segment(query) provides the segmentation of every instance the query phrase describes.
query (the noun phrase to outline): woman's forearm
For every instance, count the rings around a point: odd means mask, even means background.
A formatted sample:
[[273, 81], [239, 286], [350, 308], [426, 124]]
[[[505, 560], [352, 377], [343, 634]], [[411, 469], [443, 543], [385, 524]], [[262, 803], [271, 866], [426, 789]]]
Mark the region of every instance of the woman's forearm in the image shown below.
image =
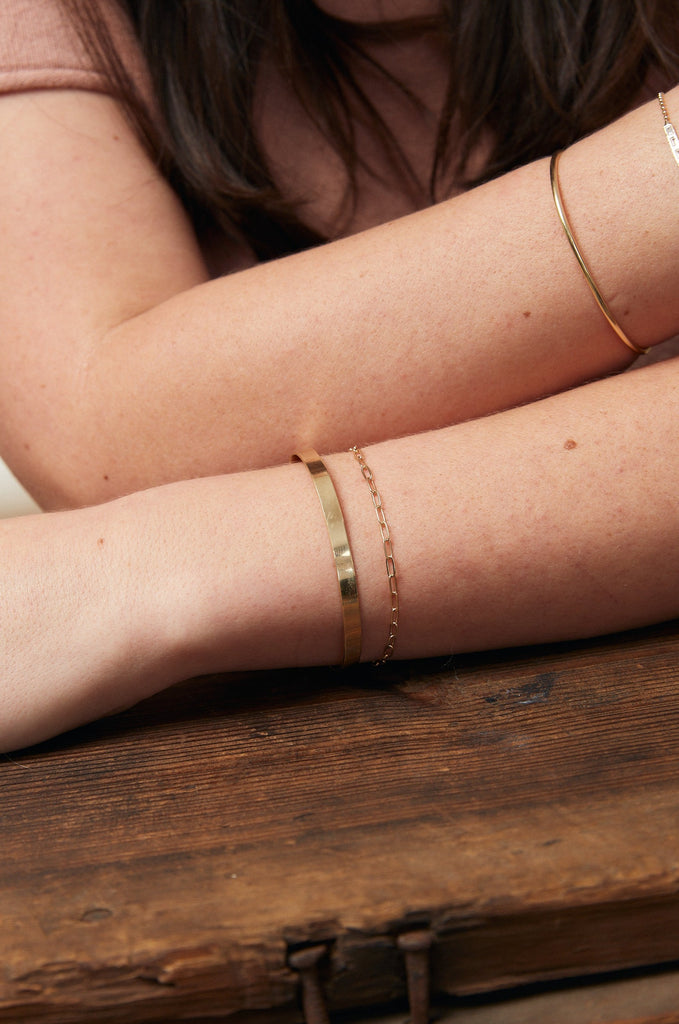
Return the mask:
[[[400, 623], [397, 657], [408, 658], [572, 638], [641, 625], [679, 615], [679, 518], [676, 514], [679, 460], [674, 441], [679, 379], [679, 361], [675, 360], [482, 419], [366, 448], [391, 529], [399, 579]], [[194, 640], [200, 627], [205, 643], [190, 653], [203, 670], [337, 663], [342, 655], [341, 621], [333, 561], [321, 511], [307, 469], [297, 464], [204, 483], [206, 504], [192, 509], [203, 521], [189, 533], [200, 554], [188, 547], [178, 592], [193, 585], [191, 627], [184, 632]], [[388, 631], [390, 604], [382, 543], [367, 485], [352, 454], [341, 453], [325, 458], [343, 508], [358, 574], [364, 630], [363, 659], [379, 657]], [[181, 523], [194, 484], [186, 483], [175, 494]], [[224, 621], [234, 608], [243, 616], [232, 635]], [[177, 604], [175, 622], [186, 621]], [[222, 646], [220, 628], [230, 639]]]
[[[393, 537], [401, 598], [397, 657], [425, 656], [590, 635], [666, 619], [679, 614], [679, 521], [676, 510], [679, 458], [675, 442], [679, 364], [672, 361], [479, 420], [365, 449], [381, 493]], [[334, 564], [323, 518], [307, 468], [298, 465], [172, 484], [89, 509], [0, 524], [2, 602], [0, 606], [0, 750], [29, 743], [132, 702], [180, 679], [207, 672], [340, 662], [342, 653], [342, 625]], [[352, 455], [340, 454], [326, 458], [344, 511], [359, 582], [364, 660], [378, 657], [386, 640], [390, 607], [382, 544], [368, 488]]]
[[[356, 435], [371, 442], [467, 419], [549, 394], [627, 365], [631, 356], [609, 328], [588, 291], [553, 209], [546, 160], [420, 213], [300, 255], [206, 282], [183, 221], [169, 228], [171, 196], [150, 175], [139, 154], [132, 172], [108, 135], [117, 113], [109, 100], [75, 95], [72, 119], [38, 115], [42, 204], [38, 230], [27, 157], [21, 167], [27, 190], [0, 219], [12, 258], [3, 265], [1, 427], [8, 461], [37, 497], [49, 505], [82, 504], [174, 479], [274, 464], [310, 435], [324, 451], [341, 449]], [[658, 104], [651, 104], [569, 150], [561, 164], [562, 188], [574, 229], [604, 293], [627, 333], [638, 345], [653, 344], [679, 330], [679, 204], [666, 200], [679, 189], [679, 173], [666, 144]], [[59, 140], [50, 149], [59, 167], [44, 170], [46, 119]], [[30, 147], [30, 116], [12, 134], [19, 156]], [[63, 233], [69, 224], [68, 246], [50, 221], [57, 206]], [[679, 90], [666, 99], [679, 120]]]

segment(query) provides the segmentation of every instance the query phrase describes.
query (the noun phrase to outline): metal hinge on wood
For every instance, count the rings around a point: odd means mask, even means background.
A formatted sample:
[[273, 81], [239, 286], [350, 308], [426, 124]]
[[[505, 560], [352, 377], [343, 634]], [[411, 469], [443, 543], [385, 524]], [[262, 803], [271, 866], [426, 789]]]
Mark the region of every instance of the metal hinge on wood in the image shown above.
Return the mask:
[[430, 951], [432, 943], [432, 933], [424, 928], [400, 934], [397, 939], [397, 947], [404, 954], [408, 996], [410, 1012], [409, 1024], [428, 1024], [430, 1017]]
[[[429, 930], [419, 929], [400, 934], [396, 941], [397, 947], [404, 955], [409, 1006], [409, 1024], [429, 1024], [430, 1016], [430, 951], [432, 943], [432, 934]], [[298, 973], [300, 979], [302, 1006], [306, 1024], [330, 1024], [330, 1018], [320, 976], [319, 965], [329, 953], [330, 945], [317, 944], [296, 949], [288, 955], [288, 965]]]
[[306, 1024], [330, 1024], [330, 1020], [319, 974], [319, 963], [328, 954], [329, 946], [319, 944], [301, 948], [290, 953], [288, 957], [288, 965], [300, 975], [302, 1006]]

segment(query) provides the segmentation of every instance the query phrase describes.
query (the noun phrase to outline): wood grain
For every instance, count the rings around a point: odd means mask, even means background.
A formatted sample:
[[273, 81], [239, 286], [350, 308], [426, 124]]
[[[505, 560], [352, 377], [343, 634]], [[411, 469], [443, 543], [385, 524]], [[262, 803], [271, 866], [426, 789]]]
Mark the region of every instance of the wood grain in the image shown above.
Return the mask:
[[382, 1004], [405, 995], [405, 970], [395, 939], [401, 932], [424, 926], [433, 932], [432, 985], [439, 995], [481, 992], [537, 981], [679, 960], [679, 626], [672, 625], [603, 640], [423, 663], [205, 678], [188, 682], [119, 716], [11, 757], [0, 757], [0, 1021], [69, 1024], [84, 1021], [172, 1021], [210, 1015], [236, 1021], [297, 1020], [297, 976], [287, 963], [288, 951], [306, 943], [328, 943], [321, 979], [333, 1009]]

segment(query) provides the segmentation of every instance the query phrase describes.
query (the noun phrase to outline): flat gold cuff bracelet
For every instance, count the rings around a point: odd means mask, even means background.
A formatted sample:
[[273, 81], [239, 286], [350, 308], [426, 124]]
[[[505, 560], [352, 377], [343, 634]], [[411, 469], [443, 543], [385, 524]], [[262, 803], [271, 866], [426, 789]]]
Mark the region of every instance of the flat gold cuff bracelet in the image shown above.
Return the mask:
[[294, 453], [291, 457], [291, 461], [299, 461], [305, 464], [312, 478], [323, 512], [333, 552], [341, 600], [344, 636], [344, 648], [343, 667], [360, 661], [362, 632], [356, 574], [343, 515], [336, 491], [326, 467], [318, 453], [313, 448]]
[[582, 270], [586, 280], [595, 300], [606, 320], [621, 341], [633, 352], [637, 355], [642, 355], [650, 350], [640, 347], [628, 338], [610, 310], [590, 272], [580, 251], [569, 224], [562, 201], [558, 177], [558, 164], [562, 153], [558, 151], [552, 155], [550, 165], [550, 179], [554, 201], [558, 215], [568, 240]]

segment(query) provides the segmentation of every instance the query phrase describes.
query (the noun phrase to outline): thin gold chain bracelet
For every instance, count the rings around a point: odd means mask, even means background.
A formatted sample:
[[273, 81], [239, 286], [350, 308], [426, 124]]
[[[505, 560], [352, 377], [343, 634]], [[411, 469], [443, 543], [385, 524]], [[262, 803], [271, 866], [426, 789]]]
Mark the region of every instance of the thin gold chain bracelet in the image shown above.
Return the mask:
[[383, 664], [391, 658], [394, 652], [399, 626], [399, 604], [398, 581], [390, 530], [385, 515], [380, 493], [376, 485], [372, 471], [366, 462], [362, 450], [357, 446], [352, 446], [349, 450], [354, 456], [369, 487], [380, 530], [383, 546], [388, 581], [391, 606], [389, 632], [383, 652], [376, 664]]

